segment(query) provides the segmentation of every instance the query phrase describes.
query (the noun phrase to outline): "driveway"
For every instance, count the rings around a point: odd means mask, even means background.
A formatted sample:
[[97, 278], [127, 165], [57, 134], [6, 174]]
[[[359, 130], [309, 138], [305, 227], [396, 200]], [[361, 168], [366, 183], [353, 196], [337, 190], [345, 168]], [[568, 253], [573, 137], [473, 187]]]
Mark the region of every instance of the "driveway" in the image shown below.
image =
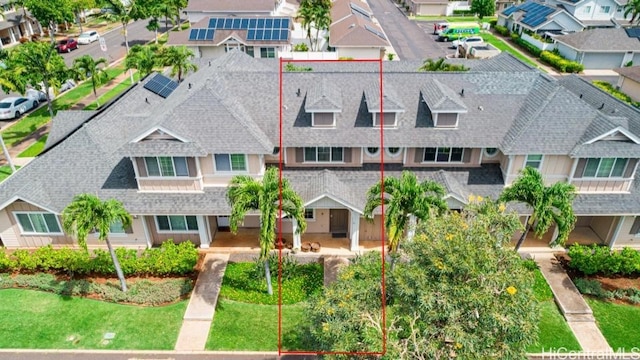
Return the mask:
[[420, 26], [415, 22], [408, 19], [398, 8], [392, 0], [368, 0], [368, 3], [373, 11], [375, 17], [379, 22], [401, 60], [422, 60], [430, 58], [437, 58], [444, 57], [447, 53], [451, 53], [445, 44], [438, 43], [434, 41], [435, 36], [428, 35], [428, 30], [423, 30], [422, 26], [426, 29], [434, 27], [432, 22], [420, 23]]

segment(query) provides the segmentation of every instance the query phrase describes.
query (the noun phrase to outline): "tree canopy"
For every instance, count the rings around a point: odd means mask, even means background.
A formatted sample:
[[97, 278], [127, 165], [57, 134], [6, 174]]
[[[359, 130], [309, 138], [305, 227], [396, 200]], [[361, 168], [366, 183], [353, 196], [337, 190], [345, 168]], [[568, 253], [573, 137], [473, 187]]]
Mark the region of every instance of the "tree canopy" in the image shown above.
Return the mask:
[[484, 17], [495, 16], [495, 1], [491, 0], [474, 0], [471, 4], [471, 12], [477, 14], [478, 18], [483, 19]]
[[48, 0], [44, 1], [40, 0], [24, 0], [22, 3], [41, 24], [48, 27], [51, 37], [51, 42], [55, 43], [54, 34], [57, 24], [67, 21], [73, 22], [74, 18], [74, 11], [72, 5], [72, 3], [66, 0]]
[[436, 60], [430, 59], [425, 60], [423, 64], [418, 70], [419, 71], [468, 71], [468, 68], [461, 64], [453, 64], [447, 63], [445, 58], [440, 58]]
[[[422, 222], [414, 240], [399, 249], [400, 259], [392, 270], [386, 269], [387, 352], [382, 359], [446, 359], [454, 357], [461, 359], [526, 359], [525, 348], [536, 341], [538, 317], [537, 304], [533, 292], [533, 276], [518, 255], [508, 245], [513, 231], [521, 227], [516, 214], [504, 212], [505, 206], [484, 198], [470, 205], [460, 213], [451, 212]], [[382, 351], [383, 329], [381, 311], [382, 301], [381, 258], [378, 252], [370, 252], [355, 259], [352, 265], [342, 269], [336, 282], [327, 287], [322, 294], [312, 299], [307, 309], [310, 319], [308, 331], [312, 342], [325, 351], [368, 352]], [[348, 358], [339, 355], [334, 358]]]

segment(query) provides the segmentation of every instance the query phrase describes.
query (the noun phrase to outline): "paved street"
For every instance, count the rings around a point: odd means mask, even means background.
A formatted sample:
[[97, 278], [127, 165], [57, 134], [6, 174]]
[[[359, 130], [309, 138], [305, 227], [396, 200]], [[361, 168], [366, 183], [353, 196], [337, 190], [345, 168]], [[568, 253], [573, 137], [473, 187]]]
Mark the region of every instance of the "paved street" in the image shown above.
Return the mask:
[[447, 54], [446, 46], [434, 42], [433, 36], [429, 36], [413, 21], [408, 20], [404, 14], [398, 9], [392, 0], [367, 0], [374, 13], [375, 18], [379, 21], [391, 43], [401, 60], [423, 60], [429, 58], [437, 58], [442, 57]]

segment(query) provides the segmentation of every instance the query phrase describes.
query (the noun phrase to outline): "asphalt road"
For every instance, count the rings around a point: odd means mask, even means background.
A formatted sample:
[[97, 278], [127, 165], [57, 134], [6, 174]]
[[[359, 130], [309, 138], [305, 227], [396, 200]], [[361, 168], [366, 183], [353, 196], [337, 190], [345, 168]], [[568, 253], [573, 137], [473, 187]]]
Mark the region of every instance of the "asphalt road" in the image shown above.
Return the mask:
[[[375, 17], [379, 22], [391, 43], [401, 60], [422, 60], [430, 58], [440, 58], [447, 54], [446, 47], [442, 47], [435, 43], [432, 37], [427, 35], [423, 29], [414, 22], [408, 19], [396, 6], [392, 0], [367, 0]], [[431, 28], [434, 25], [430, 24]]]

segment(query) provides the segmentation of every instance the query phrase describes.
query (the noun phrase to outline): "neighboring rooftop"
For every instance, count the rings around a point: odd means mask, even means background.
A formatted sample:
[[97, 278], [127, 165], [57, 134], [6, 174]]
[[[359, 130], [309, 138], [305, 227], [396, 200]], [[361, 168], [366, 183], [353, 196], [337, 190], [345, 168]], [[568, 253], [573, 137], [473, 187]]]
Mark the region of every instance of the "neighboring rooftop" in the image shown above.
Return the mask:
[[373, 13], [367, 4], [360, 0], [337, 0], [332, 3], [331, 13], [332, 23], [329, 29], [329, 45], [333, 47], [388, 47], [390, 44], [381, 27], [372, 18]]
[[216, 1], [208, 0], [189, 0], [185, 11], [221, 12], [237, 13], [248, 12], [269, 12], [275, 8], [275, 4], [274, 0], [214, 0]]
[[637, 82], [640, 82], [640, 66], [632, 66], [630, 67], [625, 67], [613, 69], [616, 72], [622, 76], [623, 76]]
[[555, 13], [561, 11], [560, 9], [539, 3], [535, 1], [530, 0], [521, 4], [512, 6], [504, 10], [502, 14], [506, 16], [514, 15], [521, 11], [522, 14], [519, 22], [534, 28], [539, 26], [550, 20], [551, 16]]
[[594, 29], [586, 30], [579, 32], [563, 35], [555, 36], [554, 39], [559, 42], [571, 47], [579, 51], [615, 51], [619, 52], [640, 51], [640, 40], [637, 38], [629, 37], [624, 28], [596, 28]]

